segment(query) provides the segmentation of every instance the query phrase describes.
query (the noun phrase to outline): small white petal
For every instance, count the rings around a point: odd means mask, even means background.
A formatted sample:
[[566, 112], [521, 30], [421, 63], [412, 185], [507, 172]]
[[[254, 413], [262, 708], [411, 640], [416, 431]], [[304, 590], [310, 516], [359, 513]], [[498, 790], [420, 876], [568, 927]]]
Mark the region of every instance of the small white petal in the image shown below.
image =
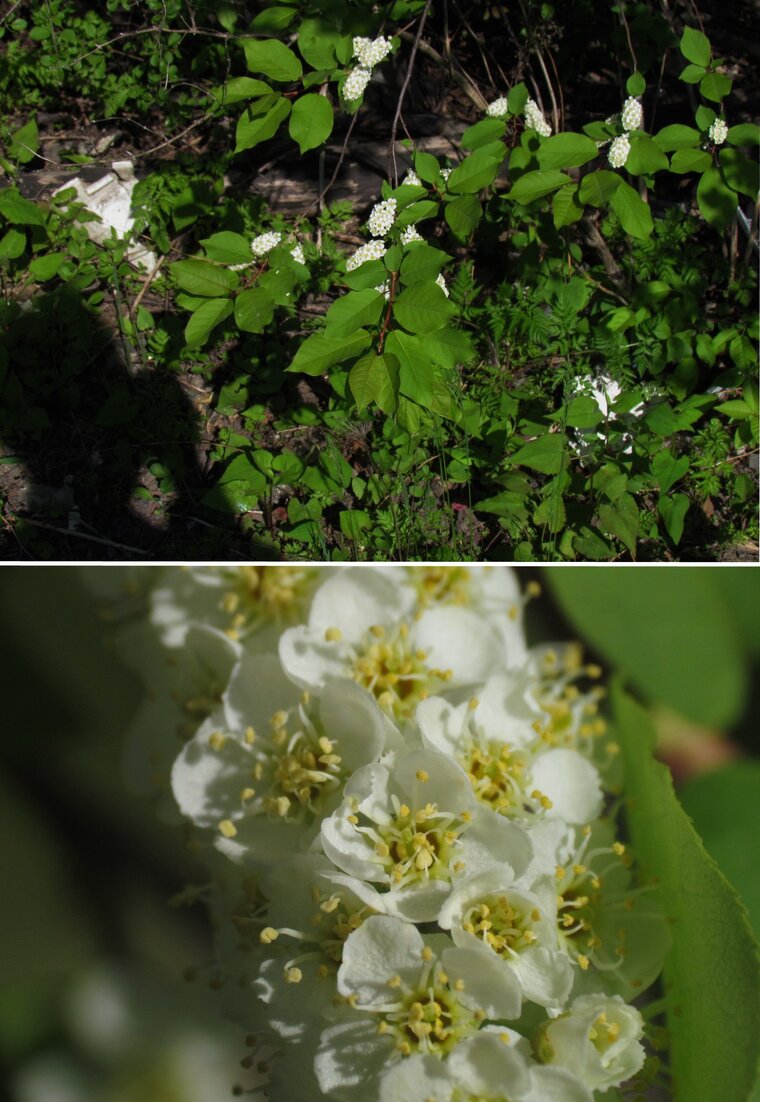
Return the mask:
[[550, 750], [538, 758], [532, 767], [532, 784], [551, 800], [553, 806], [547, 813], [550, 817], [563, 819], [568, 823], [587, 823], [599, 817], [603, 804], [603, 799], [599, 775], [595, 767], [577, 752], [569, 749], [558, 748]]

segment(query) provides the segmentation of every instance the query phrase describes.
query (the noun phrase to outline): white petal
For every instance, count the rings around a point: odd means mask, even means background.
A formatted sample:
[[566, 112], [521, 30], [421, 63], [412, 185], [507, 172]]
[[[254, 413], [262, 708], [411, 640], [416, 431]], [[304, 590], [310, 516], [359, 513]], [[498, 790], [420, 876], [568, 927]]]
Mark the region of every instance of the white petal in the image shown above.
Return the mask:
[[569, 959], [564, 953], [540, 946], [533, 946], [522, 951], [511, 963], [521, 985], [525, 998], [547, 1008], [562, 1009], [569, 998], [574, 976], [574, 969]]
[[521, 877], [531, 860], [533, 851], [529, 835], [522, 829], [495, 812], [479, 807], [473, 814], [472, 821], [460, 837], [460, 858], [465, 866], [463, 872], [468, 878], [495, 865], [508, 865], [516, 877]]
[[453, 1079], [469, 1094], [497, 1098], [507, 1097], [522, 1100], [524, 1092], [529, 1088], [529, 1071], [524, 1056], [510, 1043], [505, 1043], [497, 1032], [482, 1032], [463, 1041], [452, 1050], [447, 1062]]
[[547, 1068], [532, 1068], [531, 1073], [531, 1086], [527, 1093], [521, 1096], [520, 1102], [594, 1102], [591, 1092], [572, 1074], [561, 1069]]
[[562, 748], [549, 750], [535, 760], [532, 770], [532, 784], [549, 798], [553, 805], [547, 814], [552, 818], [560, 818], [569, 824], [589, 823], [600, 814], [603, 802], [600, 780], [596, 768], [576, 751]]
[[240, 799], [241, 778], [247, 775], [250, 764], [250, 752], [233, 737], [227, 737], [222, 751], [214, 751], [209, 744], [209, 737], [223, 719], [220, 713], [205, 722], [194, 737], [186, 743], [173, 765], [171, 777], [173, 793], [181, 812], [192, 819], [200, 827], [214, 827], [223, 819], [242, 814]]
[[444, 606], [427, 609], [414, 627], [415, 646], [423, 649], [427, 654], [426, 664], [433, 668], [453, 671], [454, 683], [460, 685], [483, 683], [501, 659], [498, 636], [482, 618], [471, 610], [454, 606]]
[[298, 688], [287, 678], [277, 657], [272, 654], [252, 654], [245, 652], [241, 657], [231, 675], [229, 685], [223, 698], [227, 725], [233, 730], [243, 731], [249, 726], [268, 730], [269, 721], [276, 712], [297, 705], [299, 698]]
[[484, 738], [507, 743], [514, 747], [525, 747], [535, 742], [536, 734], [532, 725], [541, 714], [541, 710], [532, 703], [529, 693], [531, 683], [522, 671], [516, 672], [500, 671], [490, 677], [483, 689], [478, 692], [478, 705], [475, 711], [475, 722]]
[[382, 1079], [380, 1085], [379, 1102], [428, 1102], [431, 1098], [438, 1102], [451, 1102], [453, 1087], [448, 1072], [448, 1066], [451, 1062], [451, 1057], [446, 1065], [435, 1056], [415, 1054], [403, 1060], [388, 1070]]
[[453, 981], [462, 980], [465, 986], [457, 996], [464, 1005], [473, 1010], [482, 1009], [488, 1018], [501, 1019], [516, 1019], [520, 1014], [522, 994], [519, 982], [509, 967], [499, 967], [491, 951], [483, 949], [454, 947], [443, 951], [442, 962], [446, 972]]
[[372, 882], [387, 883], [388, 879], [387, 875], [375, 856], [372, 847], [363, 834], [358, 833], [354, 826], [347, 818], [350, 811], [344, 803], [339, 809], [321, 823], [320, 843], [327, 857], [340, 869], [358, 879]]
[[410, 752], [398, 760], [393, 777], [408, 798], [408, 802], [413, 809], [424, 808], [427, 803], [437, 804], [440, 809], [457, 813], [472, 807], [475, 802], [470, 782], [464, 770], [448, 756], [435, 750], [419, 749]]
[[422, 964], [423, 939], [414, 925], [382, 914], [370, 917], [347, 938], [343, 950], [343, 959], [338, 974], [338, 991], [345, 996], [356, 995], [360, 1007], [381, 1007], [394, 1000], [393, 993], [387, 981], [397, 974], [403, 982], [414, 987], [419, 976]]
[[350, 673], [350, 665], [345, 656], [345, 648], [339, 643], [325, 641], [323, 632], [315, 631], [305, 626], [299, 626], [285, 631], [280, 638], [279, 653], [283, 669], [291, 680], [301, 688], [313, 691], [320, 691], [328, 680], [335, 678], [346, 678]]
[[373, 567], [362, 567], [331, 572], [328, 580], [318, 588], [313, 597], [308, 626], [321, 637], [328, 628], [337, 627], [347, 642], [357, 643], [372, 625], [392, 623], [401, 619], [410, 611], [414, 597], [401, 572]]
[[356, 1102], [357, 1096], [369, 1100], [377, 1097], [379, 1078], [393, 1057], [394, 1045], [392, 1038], [378, 1036], [376, 1021], [364, 1018], [354, 1022], [342, 1023], [328, 1028], [323, 1032], [320, 1046], [314, 1058], [314, 1070], [321, 1090], [329, 1099], [336, 1099], [340, 1102]]
[[343, 766], [352, 772], [379, 757], [384, 747], [385, 739], [385, 718], [372, 696], [355, 683], [347, 680], [336, 680], [327, 684], [321, 697], [319, 710], [320, 718], [326, 737], [337, 740], [337, 751], [342, 759]]
[[419, 703], [416, 713], [416, 720], [422, 734], [423, 742], [430, 747], [453, 757], [462, 743], [463, 713], [467, 705], [456, 707], [441, 697], [431, 697]]
[[441, 911], [439, 923], [442, 929], [449, 930], [461, 924], [465, 913], [473, 903], [487, 895], [506, 891], [510, 886], [514, 878], [514, 874], [508, 865], [490, 867], [464, 881], [449, 897]]

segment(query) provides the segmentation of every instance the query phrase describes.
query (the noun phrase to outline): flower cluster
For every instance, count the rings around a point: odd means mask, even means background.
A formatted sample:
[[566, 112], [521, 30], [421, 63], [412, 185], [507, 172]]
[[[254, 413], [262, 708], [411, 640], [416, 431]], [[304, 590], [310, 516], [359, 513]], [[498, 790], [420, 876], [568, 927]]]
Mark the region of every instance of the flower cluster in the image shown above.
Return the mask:
[[728, 126], [724, 120], [716, 118], [709, 127], [708, 132], [708, 136], [714, 145], [721, 145], [726, 141], [728, 130]]
[[371, 77], [371, 70], [363, 68], [357, 68], [350, 71], [347, 76], [343, 86], [343, 98], [348, 102], [353, 102], [361, 98]]
[[275, 231], [270, 231], [256, 236], [251, 243], [251, 250], [254, 256], [259, 257], [264, 256], [278, 245], [282, 239], [282, 233]]
[[612, 141], [608, 153], [608, 161], [612, 168], [622, 168], [626, 163], [631, 148], [629, 139], [626, 133], [615, 137]]
[[353, 37], [353, 55], [358, 61], [361, 67], [370, 70], [385, 59], [392, 50], [392, 41], [382, 36], [373, 40], [366, 37]]
[[350, 272], [356, 269], [369, 260], [380, 259], [386, 253], [386, 247], [384, 242], [378, 239], [374, 239], [364, 245], [359, 247], [346, 261], [346, 270]]
[[390, 198], [379, 203], [375, 204], [370, 214], [368, 221], [368, 227], [371, 234], [375, 238], [383, 236], [389, 231], [395, 221], [397, 204], [396, 199]]
[[509, 111], [507, 97], [499, 97], [488, 105], [485, 112], [487, 117], [500, 118], [506, 117]]
[[533, 99], [529, 98], [525, 106], [524, 111], [526, 126], [535, 130], [540, 135], [546, 137], [550, 136], [552, 132], [551, 127], [544, 117], [539, 107]]
[[417, 230], [415, 226], [409, 225], [402, 231], [400, 239], [402, 244], [409, 244], [415, 242], [423, 241], [422, 237]]
[[632, 861], [607, 811], [606, 794], [619, 790], [617, 759], [600, 714], [599, 668], [584, 664], [577, 645], [527, 647], [522, 613], [536, 586], [523, 594], [510, 567], [265, 567], [164, 569], [150, 598], [151, 622], [169, 658], [174, 686], [195, 680], [195, 697], [169, 693], [184, 724], [170, 779], [177, 806], [196, 828], [195, 852], [206, 853], [214, 884], [204, 891], [213, 910], [218, 955], [213, 977], [228, 1015], [240, 1021], [268, 1064], [271, 1102], [365, 1099], [370, 1102], [482, 1099], [494, 1102], [592, 1102], [593, 1091], [618, 1086], [643, 1068], [643, 1020], [630, 1001], [657, 978], [665, 946], [665, 924], [632, 883]]
[[643, 114], [641, 102], [636, 97], [628, 97], [624, 104], [621, 116], [621, 122], [623, 130], [627, 132], [638, 129], [642, 126]]

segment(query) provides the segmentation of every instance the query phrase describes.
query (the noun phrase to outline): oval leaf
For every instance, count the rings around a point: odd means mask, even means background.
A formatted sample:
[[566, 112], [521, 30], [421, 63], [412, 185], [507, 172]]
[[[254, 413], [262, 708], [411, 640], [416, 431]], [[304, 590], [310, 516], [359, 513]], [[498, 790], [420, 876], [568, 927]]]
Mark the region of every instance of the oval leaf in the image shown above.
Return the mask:
[[185, 328], [184, 336], [187, 347], [200, 347], [205, 343], [212, 330], [223, 320], [231, 314], [233, 310], [232, 302], [228, 299], [213, 299], [205, 302], [192, 314]]
[[280, 82], [290, 82], [301, 79], [303, 71], [301, 63], [296, 54], [283, 43], [276, 39], [261, 40], [248, 38], [243, 40], [243, 47], [249, 71], [262, 74]]
[[572, 182], [569, 176], [557, 170], [545, 171], [540, 170], [525, 173], [514, 183], [507, 197], [523, 205], [527, 205], [540, 198]]
[[646, 238], [650, 236], [653, 230], [653, 222], [651, 212], [648, 206], [631, 186], [621, 180], [617, 188], [611, 197], [610, 204], [617, 214], [624, 230], [632, 236], [638, 238]]
[[555, 169], [581, 166], [599, 155], [595, 140], [577, 133], [566, 132], [549, 137], [542, 143], [537, 155], [541, 169]]
[[289, 121], [289, 134], [299, 145], [300, 152], [303, 153], [320, 145], [327, 139], [332, 131], [334, 119], [332, 107], [326, 97], [318, 94], [310, 93], [297, 99], [293, 106]]
[[413, 333], [426, 333], [442, 328], [456, 311], [440, 286], [432, 283], [416, 283], [407, 287], [395, 301], [393, 307], [394, 318], [401, 326]]

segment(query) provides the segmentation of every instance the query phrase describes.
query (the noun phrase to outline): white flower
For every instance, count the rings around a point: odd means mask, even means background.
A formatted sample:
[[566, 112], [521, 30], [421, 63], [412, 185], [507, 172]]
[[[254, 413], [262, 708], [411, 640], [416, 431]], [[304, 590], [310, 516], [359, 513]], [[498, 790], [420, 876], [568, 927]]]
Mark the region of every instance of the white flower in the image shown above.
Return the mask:
[[726, 140], [728, 129], [726, 122], [721, 119], [715, 119], [708, 129], [708, 135], [714, 145], [718, 145], [723, 144]]
[[455, 889], [442, 906], [438, 920], [443, 929], [450, 930], [456, 945], [475, 949], [489, 957], [494, 984], [518, 990], [520, 1002], [524, 998], [550, 1009], [561, 1010], [569, 997], [573, 981], [573, 966], [560, 947], [556, 913], [556, 884], [553, 876], [543, 876], [530, 885], [530, 890], [514, 885], [512, 871], [507, 867], [494, 867], [467, 879], [463, 885]]
[[298, 263], [302, 264], [306, 263], [302, 244], [299, 241], [291, 250], [291, 255]]
[[377, 764], [358, 769], [345, 786], [343, 804], [321, 824], [321, 845], [326, 855], [340, 870], [359, 881], [379, 886], [362, 892], [362, 896], [374, 909], [418, 922], [434, 921], [454, 882], [497, 863], [518, 877], [527, 868], [533, 852], [526, 832], [476, 803], [466, 774], [448, 757], [431, 750], [413, 750], [402, 756], [393, 768]]
[[343, 98], [348, 102], [353, 102], [359, 99], [363, 94], [371, 78], [371, 69], [359, 67], [350, 71], [347, 76], [343, 86]]
[[444, 167], [440, 169], [441, 175], [446, 182], [450, 175], [453, 170], [453, 167]]
[[396, 214], [397, 203], [395, 199], [391, 198], [375, 205], [370, 214], [368, 221], [368, 228], [373, 237], [377, 238], [383, 236], [389, 231], [395, 220]]
[[643, 1019], [636, 1008], [625, 1003], [620, 996], [609, 997], [589, 995], [576, 998], [568, 1012], [542, 1026], [536, 1048], [540, 1059], [545, 1063], [557, 1064], [573, 1073], [592, 1090], [605, 1091], [609, 1088], [618, 1086], [636, 1074], [643, 1066], [645, 1053], [640, 1041], [643, 1034]]
[[632, 131], [640, 128], [643, 120], [643, 114], [641, 102], [635, 97], [627, 98], [623, 107], [621, 118], [621, 123], [624, 131]]
[[439, 273], [436, 279], [436, 283], [443, 291], [446, 297], [448, 298], [450, 293], [446, 285], [445, 279], [442, 273]]
[[357, 58], [361, 66], [370, 70], [385, 59], [392, 50], [392, 41], [382, 36], [373, 40], [366, 37], [353, 37], [353, 56]]
[[306, 611], [308, 599], [316, 584], [319, 570], [306, 566], [206, 566], [170, 567], [165, 570], [151, 596], [150, 620], [159, 631], [163, 645], [173, 648], [183, 647], [191, 623], [203, 623], [221, 630], [233, 641], [245, 639], [249, 649], [256, 635], [256, 649], [263, 650], [273, 647], [282, 629], [302, 618]]
[[172, 788], [181, 811], [201, 827], [218, 831], [215, 846], [236, 862], [272, 862], [304, 848], [317, 832], [321, 815], [329, 813], [341, 798], [342, 783], [355, 769], [378, 758], [385, 746], [385, 720], [371, 697], [351, 682], [333, 680], [312, 707], [300, 700], [297, 688], [284, 676], [276, 657], [269, 655], [243, 655], [225, 694], [223, 711], [214, 713], [182, 750], [172, 770]]
[[369, 260], [380, 259], [386, 253], [386, 246], [382, 240], [373, 240], [358, 248], [353, 255], [348, 258], [346, 262], [346, 270], [350, 272], [356, 269]]
[[265, 255], [277, 246], [282, 239], [282, 233], [273, 231], [261, 234], [254, 238], [251, 244], [251, 252], [257, 257]]
[[382, 284], [378, 285], [374, 288], [376, 292], [383, 295], [388, 300], [390, 296], [390, 286], [389, 281], [385, 280]]
[[502, 118], [508, 114], [508, 100], [504, 97], [499, 97], [488, 105], [485, 112], [487, 117]]
[[462, 607], [452, 604], [433, 604], [420, 612], [405, 568], [364, 568], [334, 574], [317, 590], [312, 601], [308, 624], [286, 630], [280, 638], [280, 654], [284, 669], [298, 686], [316, 693], [333, 677], [350, 677], [373, 693], [386, 713], [400, 720], [410, 719], [418, 702], [431, 692], [442, 696], [480, 682], [506, 661], [502, 632], [516, 627], [503, 612], [498, 624], [484, 621], [476, 606]]
[[314, 1065], [321, 1090], [331, 1098], [352, 1099], [360, 1090], [363, 1097], [377, 1098], [380, 1078], [396, 1064], [402, 1064], [415, 1054], [452, 1055], [460, 1041], [477, 1033], [484, 1018], [512, 1018], [517, 1004], [512, 996], [494, 988], [486, 960], [466, 949], [431, 947], [412, 924], [385, 915], [371, 916], [347, 939], [338, 976], [338, 989], [353, 1012], [343, 1023], [326, 1028]]
[[616, 137], [612, 140], [608, 154], [608, 161], [612, 168], [623, 168], [626, 162], [631, 148], [629, 139], [626, 133]]
[[409, 224], [403, 231], [400, 239], [402, 244], [406, 245], [418, 241], [424, 240], [417, 230], [415, 226]]
[[526, 126], [537, 131], [538, 134], [546, 137], [551, 135], [551, 127], [545, 119], [539, 107], [533, 99], [529, 98], [525, 106], [524, 111]]
[[490, 1102], [592, 1102], [591, 1093], [572, 1074], [557, 1068], [537, 1067], [528, 1060], [523, 1047], [508, 1030], [488, 1028], [462, 1040], [444, 1061], [431, 1055], [415, 1054], [391, 1067], [381, 1081], [379, 1102], [431, 1102], [463, 1102], [470, 1099], [486, 1099]]
[[402, 182], [404, 184], [411, 185], [422, 186], [422, 183], [418, 175], [414, 171], [410, 169], [407, 173]]

